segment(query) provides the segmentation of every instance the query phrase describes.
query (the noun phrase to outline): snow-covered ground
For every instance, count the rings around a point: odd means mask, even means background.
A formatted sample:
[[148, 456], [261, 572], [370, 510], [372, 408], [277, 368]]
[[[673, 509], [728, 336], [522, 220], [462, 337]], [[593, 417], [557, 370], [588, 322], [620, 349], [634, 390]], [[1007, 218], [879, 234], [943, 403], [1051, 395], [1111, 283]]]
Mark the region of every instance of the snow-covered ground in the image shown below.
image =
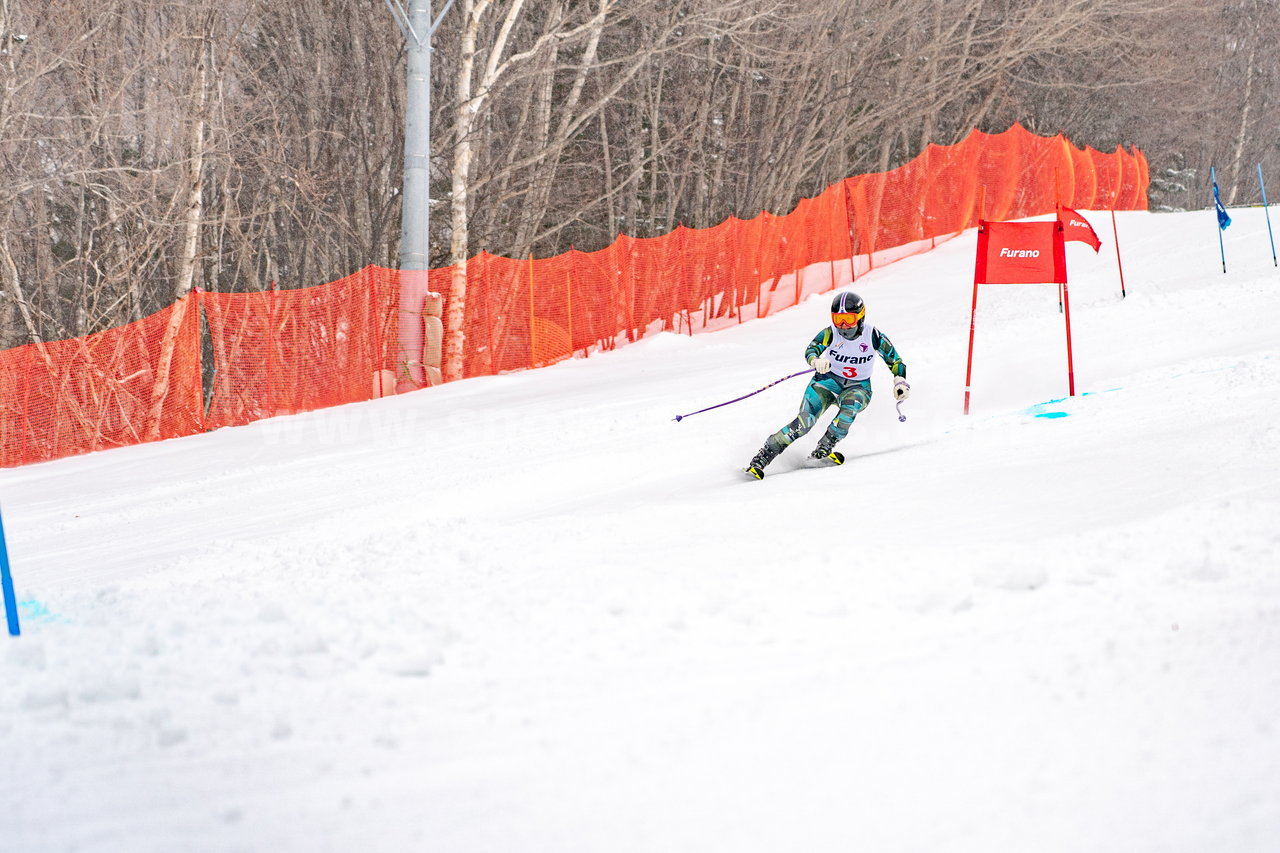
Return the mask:
[[962, 415], [974, 233], [860, 278], [855, 287], [907, 361], [913, 393], [898, 422], [882, 364], [871, 408], [854, 424], [842, 469], [795, 470], [818, 431], [782, 456], [759, 483], [739, 473], [765, 437], [795, 415], [803, 378], [678, 423], [672, 417], [744, 394], [803, 367], [802, 349], [827, 319], [828, 294], [766, 320], [694, 337], [666, 334], [584, 360], [198, 436], [0, 472], [0, 492], [23, 625], [21, 638], [0, 637], [0, 851], [51, 851], [448, 851], [452, 853], [794, 851], [1118, 853], [1280, 850], [1280, 272], [1273, 266], [1262, 209], [1237, 210], [1227, 234], [1228, 274], [1220, 270], [1213, 212], [1118, 215], [1128, 296], [1120, 299], [1109, 214], [1089, 214], [1105, 249], [1068, 244], [1077, 397], [1067, 399], [1063, 321], [1052, 286], [981, 289], [971, 415]]

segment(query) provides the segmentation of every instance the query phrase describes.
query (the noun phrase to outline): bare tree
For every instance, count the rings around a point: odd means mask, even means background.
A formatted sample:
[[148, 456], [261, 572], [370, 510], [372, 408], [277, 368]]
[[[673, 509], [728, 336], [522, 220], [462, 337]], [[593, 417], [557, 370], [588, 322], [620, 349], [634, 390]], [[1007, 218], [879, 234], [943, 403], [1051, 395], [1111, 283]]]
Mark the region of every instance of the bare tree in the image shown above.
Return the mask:
[[[447, 199], [448, 216], [432, 217], [433, 264], [453, 264], [446, 362], [450, 378], [461, 375], [469, 300], [466, 264], [481, 249], [516, 257], [603, 248], [623, 233], [644, 237], [768, 210], [779, 214], [845, 176], [893, 168], [938, 143], [955, 143], [975, 127], [999, 132], [1014, 121], [1108, 151], [1118, 144], [1142, 146], [1152, 163], [1152, 205], [1178, 207], [1207, 205], [1207, 171], [1217, 164], [1228, 203], [1256, 199], [1255, 163], [1280, 167], [1280, 152], [1266, 134], [1280, 122], [1280, 64], [1264, 39], [1280, 27], [1280, 5], [1259, 0], [943, 0], [635, 0], [460, 0], [437, 36], [434, 199]], [[241, 292], [318, 283], [398, 256], [403, 46], [380, 0], [0, 0], [0, 346], [82, 335], [145, 317], [194, 288]]]

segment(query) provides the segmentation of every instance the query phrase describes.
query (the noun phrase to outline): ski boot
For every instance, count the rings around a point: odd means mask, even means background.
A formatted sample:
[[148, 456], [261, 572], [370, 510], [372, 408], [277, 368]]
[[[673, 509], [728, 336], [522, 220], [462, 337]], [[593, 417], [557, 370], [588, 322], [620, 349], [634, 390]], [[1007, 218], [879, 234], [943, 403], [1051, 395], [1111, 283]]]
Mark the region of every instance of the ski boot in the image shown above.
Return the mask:
[[843, 464], [844, 460], [843, 454], [833, 449], [836, 442], [829, 434], [824, 434], [810, 455], [812, 459], [836, 465]]
[[764, 468], [780, 453], [783, 448], [776, 444], [772, 435], [752, 459], [748, 467], [744, 469], [745, 473], [757, 480], [763, 479], [764, 474]]

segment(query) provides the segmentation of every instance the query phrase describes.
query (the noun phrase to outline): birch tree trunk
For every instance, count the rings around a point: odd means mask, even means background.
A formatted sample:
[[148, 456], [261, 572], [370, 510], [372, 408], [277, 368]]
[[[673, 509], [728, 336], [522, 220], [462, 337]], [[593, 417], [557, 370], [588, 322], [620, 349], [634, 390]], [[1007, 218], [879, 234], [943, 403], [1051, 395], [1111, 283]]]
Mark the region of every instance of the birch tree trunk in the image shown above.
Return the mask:
[[513, 0], [489, 48], [486, 62], [479, 84], [472, 86], [477, 54], [478, 32], [491, 4], [490, 0], [462, 0], [462, 28], [457, 79], [457, 108], [455, 116], [455, 144], [451, 177], [451, 221], [450, 262], [453, 268], [448, 313], [445, 325], [446, 340], [443, 370], [446, 382], [463, 377], [466, 346], [465, 331], [467, 292], [467, 258], [470, 239], [469, 222], [469, 197], [474, 137], [478, 118], [499, 77], [512, 66], [536, 54], [546, 42], [546, 37], [539, 40], [528, 50], [503, 59], [513, 29], [523, 12], [524, 0]]
[[29, 342], [36, 343], [43, 343], [42, 339], [33, 318], [30, 305], [22, 288], [19, 272], [10, 250], [7, 233], [0, 233], [0, 253], [3, 257], [5, 280], [8, 292], [18, 309], [25, 326]]
[[1257, 38], [1256, 26], [1250, 26], [1249, 43], [1239, 127], [1235, 142], [1231, 164], [1231, 185], [1226, 204], [1235, 204], [1239, 189], [1244, 148], [1248, 132], [1250, 111], [1252, 105], [1254, 81], [1256, 70]]
[[466, 343], [465, 324], [467, 293], [467, 260], [469, 240], [468, 195], [472, 155], [472, 133], [474, 121], [482, 99], [472, 98], [472, 88], [478, 30], [490, 0], [463, 0], [461, 13], [463, 21], [456, 86], [458, 103], [455, 118], [455, 134], [451, 180], [451, 226], [450, 259], [452, 267], [451, 288], [445, 327], [444, 380], [451, 381], [462, 378]]
[[193, 91], [191, 97], [192, 110], [187, 147], [189, 177], [186, 189], [176, 281], [173, 295], [175, 300], [161, 345], [148, 420], [147, 440], [158, 440], [160, 436], [165, 400], [169, 388], [173, 361], [178, 334], [182, 327], [190, 302], [187, 297], [193, 287], [199, 242], [199, 233], [203, 211], [203, 190], [204, 142], [206, 113], [210, 26], [208, 21], [197, 42]]

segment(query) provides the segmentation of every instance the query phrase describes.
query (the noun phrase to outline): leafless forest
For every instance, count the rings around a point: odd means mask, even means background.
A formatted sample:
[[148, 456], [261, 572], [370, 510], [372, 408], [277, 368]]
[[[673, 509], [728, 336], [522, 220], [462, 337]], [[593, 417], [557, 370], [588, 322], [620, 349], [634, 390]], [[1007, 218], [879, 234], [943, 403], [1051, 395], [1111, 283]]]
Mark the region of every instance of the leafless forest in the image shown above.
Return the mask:
[[[1271, 36], [1280, 31], [1280, 5], [1270, 0], [544, 0], [457, 0], [434, 39], [432, 262], [442, 266], [482, 250], [513, 256], [603, 247], [621, 231], [643, 237], [767, 210], [782, 212], [840, 177], [899, 166], [931, 143], [953, 144], [974, 128], [997, 132], [1014, 122], [1104, 150], [1136, 144], [1152, 164], [1151, 207], [1206, 207], [1209, 165], [1215, 165], [1228, 204], [1259, 201], [1255, 163], [1280, 186], [1280, 66]], [[83, 335], [141, 318], [191, 290], [240, 291], [319, 284], [371, 263], [397, 265], [405, 56], [402, 36], [383, 0], [0, 0], [0, 347]]]

